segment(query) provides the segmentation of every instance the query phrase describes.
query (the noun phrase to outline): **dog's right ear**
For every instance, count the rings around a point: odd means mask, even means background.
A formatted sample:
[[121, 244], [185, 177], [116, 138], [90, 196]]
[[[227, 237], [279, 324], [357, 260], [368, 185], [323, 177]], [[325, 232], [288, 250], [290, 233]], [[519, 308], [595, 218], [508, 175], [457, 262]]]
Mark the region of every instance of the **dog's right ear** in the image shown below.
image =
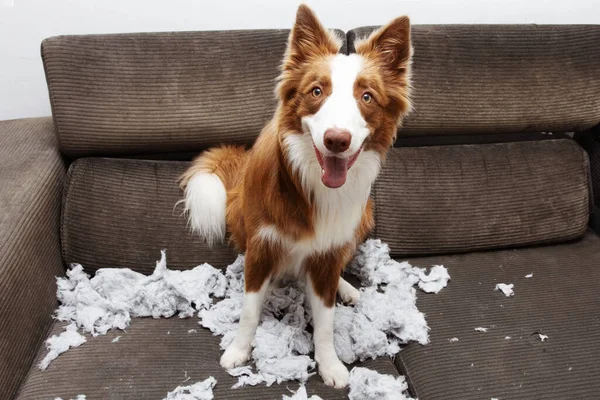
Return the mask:
[[305, 63], [316, 57], [326, 55], [334, 55], [338, 53], [342, 43], [333, 33], [323, 27], [312, 10], [307, 5], [301, 4], [297, 11], [295, 23], [290, 35], [283, 66], [284, 70], [295, 70]]

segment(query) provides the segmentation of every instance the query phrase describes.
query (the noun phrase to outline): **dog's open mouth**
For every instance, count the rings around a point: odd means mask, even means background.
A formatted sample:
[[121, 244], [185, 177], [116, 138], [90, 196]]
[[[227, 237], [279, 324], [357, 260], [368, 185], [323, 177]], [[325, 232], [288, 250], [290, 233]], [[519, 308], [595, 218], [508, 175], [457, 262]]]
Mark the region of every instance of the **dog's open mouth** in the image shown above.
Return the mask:
[[334, 156], [325, 156], [314, 146], [317, 159], [321, 167], [321, 178], [324, 185], [330, 188], [338, 188], [345, 184], [348, 171], [356, 161], [362, 149], [360, 149], [353, 155], [347, 158], [342, 158]]

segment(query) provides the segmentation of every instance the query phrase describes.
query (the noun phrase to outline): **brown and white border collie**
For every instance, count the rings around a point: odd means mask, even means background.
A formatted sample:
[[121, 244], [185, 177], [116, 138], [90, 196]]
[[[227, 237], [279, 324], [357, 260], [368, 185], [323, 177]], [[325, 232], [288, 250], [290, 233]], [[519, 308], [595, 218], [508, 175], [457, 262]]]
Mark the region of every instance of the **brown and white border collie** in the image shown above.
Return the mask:
[[358, 243], [362, 242], [374, 225], [371, 189], [387, 151], [393, 144], [399, 124], [410, 109], [410, 68], [411, 60], [410, 23], [407, 17], [399, 17], [356, 44], [356, 54], [339, 54], [342, 41], [323, 27], [308, 6], [300, 5], [291, 33], [276, 91], [278, 104], [274, 117], [263, 130], [251, 149], [227, 146], [210, 149], [199, 156], [180, 179], [185, 193], [184, 202], [192, 228], [210, 243], [224, 240], [227, 231], [238, 250], [245, 252], [245, 291], [240, 323], [234, 340], [224, 353], [219, 363], [227, 369], [242, 365], [250, 358], [253, 339], [270, 282], [285, 275], [305, 280], [313, 320], [315, 355], [320, 374], [327, 385], [341, 387], [347, 386], [349, 373], [335, 353], [333, 342], [334, 307], [337, 293], [344, 302], [356, 303], [360, 293], [339, 275], [353, 256]]

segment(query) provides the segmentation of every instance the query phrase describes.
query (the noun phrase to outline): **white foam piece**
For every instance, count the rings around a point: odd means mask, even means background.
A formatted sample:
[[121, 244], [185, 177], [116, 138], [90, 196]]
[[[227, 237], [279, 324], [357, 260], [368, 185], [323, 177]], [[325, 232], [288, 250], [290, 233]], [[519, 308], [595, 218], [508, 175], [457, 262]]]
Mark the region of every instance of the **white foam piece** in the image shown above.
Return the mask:
[[213, 393], [213, 389], [217, 382], [218, 381], [212, 376], [203, 381], [200, 381], [188, 386], [179, 386], [174, 390], [168, 393], [166, 397], [162, 400], [211, 400], [214, 398]]
[[282, 400], [323, 400], [322, 398], [316, 395], [314, 395], [309, 398], [306, 389], [305, 385], [301, 385], [297, 391], [291, 396], [283, 395]]
[[420, 280], [418, 284], [420, 289], [428, 293], [437, 293], [445, 287], [447, 286], [447, 282], [451, 279], [446, 268], [440, 265], [434, 265], [430, 270], [429, 274], [425, 274], [422, 270], [419, 274], [419, 278]]
[[393, 375], [381, 374], [375, 371], [366, 368], [358, 367], [354, 367], [350, 373], [349, 384], [350, 388], [348, 396], [349, 400], [414, 400], [407, 394], [408, 384], [403, 376], [394, 377]]
[[86, 338], [77, 332], [77, 327], [73, 322], [64, 328], [66, 330], [59, 335], [54, 335], [46, 340], [45, 344], [48, 352], [38, 365], [41, 370], [45, 370], [53, 360], [57, 358], [61, 354], [65, 352], [70, 348], [77, 347], [86, 342]]
[[514, 284], [510, 284], [500, 283], [495, 286], [495, 290], [497, 291], [501, 291], [506, 297], [509, 297], [514, 296], [514, 292], [513, 287], [514, 289]]

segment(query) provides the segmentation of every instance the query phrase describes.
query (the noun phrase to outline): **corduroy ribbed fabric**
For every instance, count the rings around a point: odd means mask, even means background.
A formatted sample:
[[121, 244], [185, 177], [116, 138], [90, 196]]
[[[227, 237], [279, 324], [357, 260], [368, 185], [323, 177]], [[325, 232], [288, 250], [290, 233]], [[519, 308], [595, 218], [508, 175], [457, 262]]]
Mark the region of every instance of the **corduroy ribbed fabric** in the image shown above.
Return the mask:
[[187, 166], [187, 162], [91, 158], [83, 158], [75, 161], [70, 167], [64, 193], [61, 230], [63, 256], [66, 264], [81, 263], [88, 272], [107, 267], [124, 267], [148, 274], [154, 270], [156, 260], [160, 259], [160, 249], [167, 250], [167, 263], [170, 269], [186, 269], [207, 262], [216, 267], [226, 266], [235, 260], [236, 253], [225, 244], [216, 244], [211, 248], [189, 229], [182, 204], [176, 205], [183, 195], [176, 182]]
[[490, 144], [397, 148], [391, 150], [374, 188], [376, 228], [373, 235], [389, 244], [394, 255], [449, 253], [563, 241], [581, 236], [586, 230], [590, 210], [589, 167], [587, 155], [574, 141], [564, 139], [539, 141]]
[[600, 208], [600, 125], [593, 129], [582, 132], [578, 132], [575, 136], [575, 140], [585, 149], [588, 154], [590, 162], [591, 178], [595, 204]]
[[[407, 119], [400, 135], [412, 136], [454, 134], [482, 134], [549, 131], [568, 132], [585, 129], [600, 123], [600, 25], [415, 25], [412, 32], [414, 52], [413, 61], [414, 111]], [[347, 33], [348, 49], [354, 52], [354, 40], [370, 33], [375, 27], [361, 27]]]
[[12, 399], [27, 373], [42, 341], [52, 323], [51, 314], [57, 306], [54, 277], [64, 273], [60, 252], [59, 231], [60, 195], [65, 175], [65, 168], [57, 147], [51, 118], [36, 118], [32, 119], [0, 121], [0, 158], [2, 165], [0, 176], [0, 374], [0, 399]]
[[[587, 156], [572, 140], [547, 140], [549, 141], [392, 149], [374, 189], [376, 228], [372, 235], [389, 243], [393, 254], [424, 254], [445, 253], [568, 240], [584, 234], [589, 214], [589, 195]], [[70, 168], [64, 195], [62, 219], [62, 246], [65, 263], [82, 263], [88, 272], [105, 267], [127, 267], [145, 273], [152, 271], [160, 249], [166, 249], [169, 267], [174, 268], [189, 268], [206, 261], [220, 268], [235, 260], [235, 252], [225, 244], [209, 247], [188, 229], [182, 205], [175, 205], [183, 196], [175, 181], [188, 164], [184, 162], [118, 159], [84, 158], [76, 161]]]
[[[179, 385], [189, 385], [213, 375], [218, 381], [214, 391], [214, 398], [232, 400], [281, 399], [283, 394], [289, 395], [299, 387], [299, 382], [285, 382], [280, 385], [249, 387], [230, 389], [238, 379], [230, 376], [218, 363], [222, 352], [219, 346], [220, 338], [212, 335], [209, 331], [199, 326], [197, 318], [182, 319], [174, 317], [168, 319], [139, 318], [133, 320], [128, 332], [110, 331], [106, 336], [92, 337], [86, 336], [88, 341], [78, 348], [72, 349], [52, 362], [46, 371], [41, 371], [34, 365], [19, 393], [18, 400], [47, 400], [58, 396], [67, 399], [74, 398], [78, 394], [86, 394], [87, 399], [162, 399]], [[317, 375], [310, 378], [307, 384], [308, 395], [316, 394], [327, 400], [347, 399], [347, 390], [335, 389], [325, 386], [321, 378]], [[359, 364], [383, 373], [398, 375], [392, 359], [384, 357], [376, 360], [370, 360]], [[61, 324], [56, 323], [51, 333], [58, 334], [62, 331]], [[38, 355], [38, 361], [46, 354], [43, 348]], [[117, 343], [111, 343], [116, 336], [122, 336]], [[190, 333], [191, 328], [197, 331]]]
[[[226, 143], [251, 144], [274, 113], [275, 105], [274, 89], [288, 38], [289, 30], [250, 30], [245, 31], [220, 31], [62, 36], [46, 39], [42, 44], [42, 53], [54, 118], [61, 147], [64, 153], [71, 158], [87, 156], [124, 155], [198, 151], [212, 145]], [[336, 31], [340, 38], [346, 38], [342, 31]]]
[[[422, 400], [475, 400], [495, 398], [520, 400], [543, 399], [561, 400], [580, 399], [598, 399], [600, 392], [600, 348], [597, 344], [600, 339], [600, 321], [598, 317], [600, 306], [600, 237], [589, 230], [582, 239], [571, 243], [449, 256], [436, 256], [408, 259], [413, 265], [424, 266], [441, 263], [448, 268], [452, 280], [438, 295], [418, 293], [417, 307], [425, 314], [430, 329], [430, 345], [409, 344], [395, 359], [400, 371], [406, 371], [416, 396]], [[514, 296], [509, 298], [494, 289], [497, 283], [514, 283]], [[548, 335], [548, 339], [542, 343], [538, 334]], [[476, 332], [477, 327], [489, 328], [487, 332]], [[458, 338], [458, 342], [449, 342], [453, 338]]]

